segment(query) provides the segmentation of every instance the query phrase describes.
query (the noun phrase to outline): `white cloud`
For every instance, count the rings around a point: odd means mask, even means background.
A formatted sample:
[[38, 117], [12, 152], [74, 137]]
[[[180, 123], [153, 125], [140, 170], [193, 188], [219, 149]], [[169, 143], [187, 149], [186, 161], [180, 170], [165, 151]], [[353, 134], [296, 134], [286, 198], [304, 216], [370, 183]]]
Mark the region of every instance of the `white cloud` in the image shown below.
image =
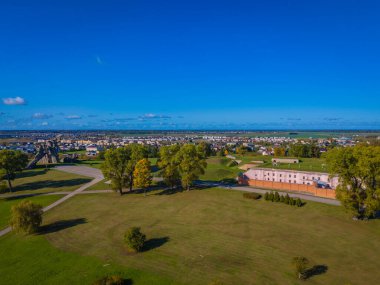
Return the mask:
[[170, 116], [166, 115], [160, 115], [149, 113], [147, 114], [146, 114], [138, 118], [145, 120], [143, 119], [167, 119], [171, 118]]
[[16, 97], [14, 98], [5, 98], [3, 99], [3, 103], [6, 105], [25, 105], [26, 103], [25, 99], [20, 97]]
[[70, 120], [74, 120], [81, 119], [81, 116], [77, 115], [69, 115], [65, 117], [66, 119]]
[[47, 122], [43, 122], [42, 121], [41, 126], [48, 126], [50, 124]]
[[32, 118], [37, 119], [48, 119], [52, 117], [52, 115], [48, 115], [43, 113], [34, 113], [32, 116]]

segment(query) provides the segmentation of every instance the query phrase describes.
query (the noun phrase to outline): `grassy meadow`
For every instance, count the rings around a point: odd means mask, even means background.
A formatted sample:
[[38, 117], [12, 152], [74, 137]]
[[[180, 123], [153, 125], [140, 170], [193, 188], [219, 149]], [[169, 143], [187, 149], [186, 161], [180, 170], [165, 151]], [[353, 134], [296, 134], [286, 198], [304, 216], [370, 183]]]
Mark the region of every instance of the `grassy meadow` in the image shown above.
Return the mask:
[[[163, 191], [153, 191], [146, 197], [142, 194], [128, 194], [121, 196], [114, 194], [93, 194], [77, 196], [45, 215], [44, 223], [46, 232], [40, 236], [26, 237], [12, 234], [0, 239], [0, 251], [4, 253], [0, 259], [3, 280], [13, 280], [14, 284], [59, 284], [91, 284], [95, 277], [109, 270], [121, 271], [136, 284], [208, 284], [217, 279], [229, 284], [377, 284], [379, 276], [380, 220], [372, 220], [365, 222], [355, 222], [339, 207], [309, 202], [301, 209], [282, 204], [244, 199], [241, 192], [213, 188], [172, 193]], [[128, 251], [123, 241], [124, 232], [131, 226], [139, 226], [148, 237], [143, 253], [133, 254]], [[323, 272], [316, 272], [306, 281], [299, 282], [294, 276], [291, 258], [301, 254], [310, 259], [312, 267], [325, 268]], [[46, 274], [40, 271], [47, 264]], [[154, 283], [146, 283], [152, 278], [156, 278]], [[60, 226], [48, 227], [58, 222]], [[68, 266], [73, 260], [75, 266]], [[58, 268], [62, 264], [64, 272]], [[111, 264], [104, 267], [100, 264]], [[88, 267], [89, 261], [93, 268]], [[50, 272], [57, 272], [58, 276]]]

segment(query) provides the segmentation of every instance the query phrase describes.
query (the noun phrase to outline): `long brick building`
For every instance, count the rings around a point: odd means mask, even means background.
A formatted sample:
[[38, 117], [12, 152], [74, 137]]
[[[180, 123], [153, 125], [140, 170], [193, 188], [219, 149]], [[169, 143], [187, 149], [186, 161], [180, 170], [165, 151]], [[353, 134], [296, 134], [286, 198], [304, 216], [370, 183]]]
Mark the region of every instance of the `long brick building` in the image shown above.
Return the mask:
[[306, 192], [317, 196], [331, 198], [335, 198], [335, 189], [338, 184], [338, 177], [334, 177], [330, 178], [328, 173], [312, 172], [303, 171], [285, 170], [262, 168], [252, 168], [247, 171], [241, 176], [239, 178], [239, 183], [256, 187], [301, 192]]

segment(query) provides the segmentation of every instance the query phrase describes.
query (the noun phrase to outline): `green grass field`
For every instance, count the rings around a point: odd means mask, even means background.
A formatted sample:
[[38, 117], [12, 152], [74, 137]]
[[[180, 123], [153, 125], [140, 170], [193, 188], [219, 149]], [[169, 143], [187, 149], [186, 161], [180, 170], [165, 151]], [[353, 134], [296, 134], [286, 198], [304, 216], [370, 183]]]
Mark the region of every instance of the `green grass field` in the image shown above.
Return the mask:
[[325, 159], [321, 158], [299, 158], [300, 163], [296, 164], [280, 164], [277, 166], [273, 166], [271, 159], [274, 158], [271, 156], [251, 155], [247, 154], [243, 156], [236, 155], [236, 158], [243, 161], [240, 165], [254, 161], [264, 161], [264, 163], [257, 166], [259, 167], [279, 169], [287, 169], [294, 170], [307, 171], [328, 172], [327, 167]]
[[12, 183], [14, 188], [13, 192], [18, 194], [23, 193], [42, 193], [53, 192], [68, 191], [72, 191], [78, 188], [82, 185], [91, 181], [91, 178], [74, 174], [59, 171], [52, 169], [37, 168], [30, 170], [26, 170], [18, 174], [16, 178]]
[[207, 160], [207, 167], [205, 171], [205, 174], [200, 177], [202, 180], [219, 181], [226, 179], [232, 179], [237, 177], [238, 173], [243, 172], [236, 166], [227, 166], [230, 161], [229, 159], [221, 157], [212, 157], [208, 159]]
[[[11, 235], [0, 239], [0, 267], [3, 280], [12, 280], [13, 284], [87, 284], [105, 270], [120, 270], [132, 278], [134, 284], [171, 284], [166, 280], [171, 280], [173, 284], [208, 284], [212, 281], [218, 279], [228, 284], [377, 284], [379, 276], [380, 220], [372, 220], [365, 222], [354, 222], [342, 208], [309, 202], [301, 209], [282, 204], [244, 199], [241, 192], [218, 189], [208, 189], [170, 194], [153, 191], [146, 197], [142, 194], [128, 194], [121, 197], [116, 194], [103, 194], [77, 196], [46, 214], [44, 223], [48, 225], [58, 221], [67, 221], [61, 226], [43, 236], [27, 237]], [[292, 256], [303, 255], [310, 259], [312, 265], [327, 265], [327, 272], [313, 276], [307, 281], [299, 282], [295, 279], [291, 262]], [[130, 226], [140, 226], [147, 237], [147, 246], [144, 252], [137, 254], [130, 254], [123, 243], [123, 235]], [[161, 276], [153, 283], [146, 283], [153, 276]], [[101, 264], [110, 264], [116, 268], [102, 268]], [[52, 247], [44, 240], [44, 236], [56, 249]]]
[[10, 214], [11, 208], [14, 205], [19, 203], [24, 200], [29, 200], [35, 203], [39, 204], [43, 206], [46, 206], [54, 202], [62, 197], [61, 195], [50, 195], [48, 196], [43, 196], [23, 197], [19, 197], [11, 198], [0, 197], [0, 229], [5, 228], [8, 224], [10, 218]]

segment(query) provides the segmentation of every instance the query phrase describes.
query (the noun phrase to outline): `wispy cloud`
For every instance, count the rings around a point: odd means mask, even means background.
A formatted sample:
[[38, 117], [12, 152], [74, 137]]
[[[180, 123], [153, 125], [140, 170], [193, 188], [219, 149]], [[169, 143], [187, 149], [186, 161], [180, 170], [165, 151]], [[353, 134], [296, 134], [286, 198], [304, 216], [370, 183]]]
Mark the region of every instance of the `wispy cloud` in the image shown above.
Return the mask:
[[42, 121], [41, 126], [48, 126], [50, 124], [47, 122], [43, 122]]
[[9, 98], [3, 98], [3, 103], [6, 105], [25, 105], [26, 103], [25, 99], [20, 97], [16, 97], [12, 98], [11, 97]]
[[172, 116], [164, 115], [159, 115], [151, 113], [147, 113], [149, 114], [144, 114], [144, 115], [139, 117], [139, 119], [145, 120], [148, 119], [170, 119], [171, 117]]
[[71, 120], [77, 120], [83, 118], [81, 116], [77, 115], [69, 115], [65, 117], [66, 119]]
[[327, 117], [322, 120], [329, 121], [339, 121], [343, 118], [333, 117]]
[[96, 56], [96, 60], [97, 64], [102, 65], [103, 63], [102, 59], [98, 56]]
[[34, 113], [32, 116], [33, 119], [48, 119], [52, 117], [54, 116], [42, 113]]

